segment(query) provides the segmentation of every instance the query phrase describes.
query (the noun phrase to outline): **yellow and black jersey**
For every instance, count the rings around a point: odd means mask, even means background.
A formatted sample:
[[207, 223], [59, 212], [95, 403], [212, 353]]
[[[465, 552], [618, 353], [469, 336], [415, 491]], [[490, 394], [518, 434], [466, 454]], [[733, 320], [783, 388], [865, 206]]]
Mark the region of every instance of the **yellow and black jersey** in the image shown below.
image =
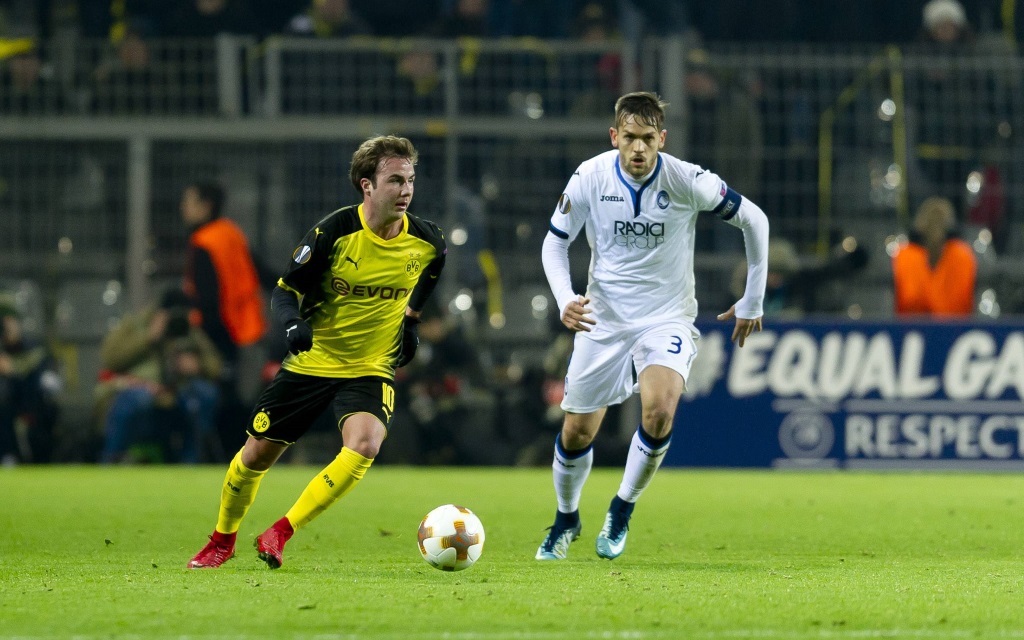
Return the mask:
[[362, 205], [343, 208], [327, 216], [309, 231], [293, 254], [288, 270], [277, 285], [299, 294], [301, 314], [313, 329], [313, 347], [310, 351], [286, 357], [281, 366], [288, 371], [316, 376], [346, 378], [375, 375], [393, 378], [406, 305], [419, 312], [434, 288], [444, 265], [446, 249], [443, 233], [434, 223], [406, 214], [401, 233], [385, 241], [369, 229], [364, 218]]

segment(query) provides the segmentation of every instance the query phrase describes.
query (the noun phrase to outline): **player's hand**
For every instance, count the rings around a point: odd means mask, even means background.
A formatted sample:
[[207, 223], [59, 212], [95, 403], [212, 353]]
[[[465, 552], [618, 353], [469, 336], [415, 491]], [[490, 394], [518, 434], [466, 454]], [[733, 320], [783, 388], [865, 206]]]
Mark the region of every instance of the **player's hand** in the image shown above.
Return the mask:
[[286, 331], [285, 338], [288, 351], [293, 355], [298, 355], [299, 353], [309, 351], [313, 345], [313, 333], [311, 328], [308, 323], [301, 319], [294, 319], [286, 324]]
[[731, 338], [732, 342], [736, 343], [739, 347], [743, 347], [746, 339], [753, 331], [762, 331], [762, 317], [758, 317], [753, 319], [746, 319], [735, 317], [735, 304], [729, 310], [717, 316], [717, 319], [723, 321], [735, 318], [736, 322], [734, 330]]
[[418, 332], [417, 325], [421, 322], [419, 318], [407, 315], [403, 321], [401, 347], [395, 367], [403, 367], [409, 364], [413, 360], [419, 344]]
[[588, 332], [592, 329], [585, 325], [596, 325], [596, 321], [587, 314], [592, 313], [592, 309], [586, 306], [591, 300], [582, 296], [578, 296], [577, 300], [570, 302], [562, 313], [561, 320], [564, 326], [575, 332], [584, 331]]

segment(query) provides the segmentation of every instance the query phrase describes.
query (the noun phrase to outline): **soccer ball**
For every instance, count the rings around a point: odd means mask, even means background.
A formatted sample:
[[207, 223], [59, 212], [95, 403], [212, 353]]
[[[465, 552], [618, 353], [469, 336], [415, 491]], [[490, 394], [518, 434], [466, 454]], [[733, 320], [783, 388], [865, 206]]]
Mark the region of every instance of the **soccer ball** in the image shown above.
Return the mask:
[[446, 571], [460, 571], [470, 567], [478, 560], [483, 549], [485, 538], [484, 529], [480, 520], [473, 512], [464, 507], [450, 504], [437, 507], [429, 512], [420, 523], [417, 538], [420, 552], [425, 561], [435, 568]]

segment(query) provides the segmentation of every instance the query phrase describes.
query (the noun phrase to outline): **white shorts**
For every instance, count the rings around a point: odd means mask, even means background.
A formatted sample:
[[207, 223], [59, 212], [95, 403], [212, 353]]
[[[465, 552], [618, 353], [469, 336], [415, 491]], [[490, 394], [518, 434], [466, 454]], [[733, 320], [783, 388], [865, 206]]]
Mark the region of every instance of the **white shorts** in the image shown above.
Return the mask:
[[683, 377], [684, 385], [697, 350], [696, 344], [700, 332], [690, 323], [682, 320], [661, 323], [653, 326], [606, 333], [595, 336], [587, 332], [577, 332], [565, 382], [565, 392], [561, 407], [564, 411], [572, 413], [590, 413], [607, 406], [620, 403], [639, 390], [638, 375], [650, 365], [660, 365], [676, 371]]

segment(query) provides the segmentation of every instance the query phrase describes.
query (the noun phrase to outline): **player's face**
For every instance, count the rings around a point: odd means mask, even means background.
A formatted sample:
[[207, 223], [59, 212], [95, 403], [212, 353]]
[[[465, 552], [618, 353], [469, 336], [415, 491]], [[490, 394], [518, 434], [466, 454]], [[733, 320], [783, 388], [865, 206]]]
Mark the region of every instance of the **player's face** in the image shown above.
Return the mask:
[[611, 145], [619, 150], [621, 167], [629, 173], [633, 178], [640, 178], [651, 172], [656, 164], [658, 151], [664, 147], [666, 136], [666, 130], [659, 131], [656, 127], [638, 123], [631, 114], [625, 120], [622, 125], [617, 128], [610, 128]]
[[406, 158], [392, 158], [383, 160], [378, 167], [375, 178], [375, 186], [367, 180], [364, 184], [365, 193], [372, 204], [374, 211], [393, 212], [401, 216], [408, 210], [414, 191], [415, 172], [413, 164]]

